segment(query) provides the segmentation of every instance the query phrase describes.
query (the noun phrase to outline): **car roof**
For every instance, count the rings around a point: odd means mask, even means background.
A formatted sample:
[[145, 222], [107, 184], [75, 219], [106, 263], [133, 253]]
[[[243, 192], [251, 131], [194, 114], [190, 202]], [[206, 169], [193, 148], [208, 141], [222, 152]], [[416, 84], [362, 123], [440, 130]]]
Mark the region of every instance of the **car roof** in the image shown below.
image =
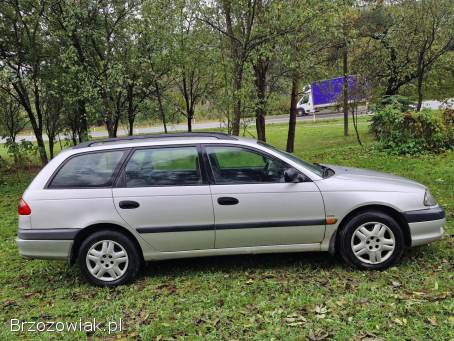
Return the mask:
[[249, 138], [239, 137], [217, 132], [199, 132], [195, 133], [179, 133], [159, 134], [145, 135], [129, 136], [96, 140], [93, 140], [81, 143], [69, 149], [74, 153], [109, 149], [126, 148], [147, 146], [160, 145], [190, 144], [199, 143], [236, 143], [257, 144], [257, 141]]
[[89, 141], [78, 144], [72, 149], [77, 149], [109, 144], [125, 143], [129, 143], [140, 142], [148, 140], [168, 140], [178, 140], [190, 138], [211, 138], [227, 140], [237, 140], [237, 138], [233, 136], [223, 133], [199, 132], [201, 133], [179, 133], [161, 134], [141, 135], [120, 137]]

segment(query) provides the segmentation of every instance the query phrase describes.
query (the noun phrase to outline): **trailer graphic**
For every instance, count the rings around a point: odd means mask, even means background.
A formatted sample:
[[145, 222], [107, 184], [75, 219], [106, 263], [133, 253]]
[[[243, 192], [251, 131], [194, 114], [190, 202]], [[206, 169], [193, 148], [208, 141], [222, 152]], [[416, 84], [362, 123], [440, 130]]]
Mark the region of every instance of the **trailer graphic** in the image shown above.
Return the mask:
[[[322, 108], [339, 106], [341, 104], [342, 100], [344, 77], [338, 77], [338, 78], [316, 81], [305, 87], [303, 95], [297, 104], [297, 110], [302, 115], [312, 114]], [[347, 78], [349, 103], [354, 100], [360, 102], [366, 100], [367, 84], [359, 84], [361, 83], [356, 75], [349, 75]]]

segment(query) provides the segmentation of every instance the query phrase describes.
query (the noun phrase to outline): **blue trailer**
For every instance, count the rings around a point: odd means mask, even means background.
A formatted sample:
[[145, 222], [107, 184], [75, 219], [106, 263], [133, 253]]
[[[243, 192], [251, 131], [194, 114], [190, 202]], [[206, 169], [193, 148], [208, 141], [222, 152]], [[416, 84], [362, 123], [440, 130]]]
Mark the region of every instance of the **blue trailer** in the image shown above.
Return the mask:
[[[302, 115], [307, 114], [314, 113], [322, 108], [338, 106], [342, 103], [343, 86], [344, 82], [344, 77], [339, 77], [333, 79], [317, 81], [305, 87], [303, 97], [297, 102], [297, 109]], [[348, 75], [347, 80], [349, 97], [349, 101], [355, 100], [359, 101], [364, 100], [365, 96], [362, 91], [358, 91], [359, 86], [358, 77], [354, 75]]]

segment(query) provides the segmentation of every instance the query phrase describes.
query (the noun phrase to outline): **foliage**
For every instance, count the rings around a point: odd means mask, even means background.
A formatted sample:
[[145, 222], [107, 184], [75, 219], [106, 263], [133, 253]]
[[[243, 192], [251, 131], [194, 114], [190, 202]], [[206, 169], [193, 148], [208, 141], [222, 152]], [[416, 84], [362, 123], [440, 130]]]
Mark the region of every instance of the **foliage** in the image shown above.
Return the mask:
[[16, 141], [16, 136], [24, 129], [27, 122], [26, 118], [24, 116], [20, 110], [20, 105], [7, 93], [1, 90], [0, 95], [0, 135], [1, 137], [10, 139], [12, 141]]
[[387, 106], [391, 106], [401, 112], [406, 112], [411, 110], [413, 104], [412, 100], [405, 96], [399, 95], [391, 95], [389, 96], [385, 95], [377, 101], [369, 106], [369, 110], [372, 112], [379, 112], [383, 110]]
[[[305, 85], [317, 80], [348, 74], [357, 74], [372, 84], [375, 95], [404, 93], [421, 104], [424, 92], [431, 98], [444, 99], [453, 93], [454, 12], [451, 0], [403, 1], [379, 2], [295, 0], [288, 1], [242, 0], [237, 1], [217, 0], [122, 0], [82, 1], [6, 0], [0, 3], [0, 89], [15, 102], [36, 138], [42, 163], [52, 157], [53, 146], [61, 133], [74, 144], [89, 139], [89, 129], [95, 126], [104, 126], [110, 136], [116, 136], [120, 124], [126, 124], [131, 136], [137, 123], [161, 122], [165, 131], [168, 125], [186, 118], [189, 131], [192, 127], [192, 120], [208, 117], [223, 122], [230, 132], [239, 134], [255, 119], [258, 139], [266, 140], [265, 125], [267, 116], [274, 113], [289, 113], [288, 150], [294, 149], [296, 104]], [[43, 135], [47, 135], [49, 149], [45, 145]]]
[[436, 113], [430, 110], [423, 110], [419, 112], [401, 112], [401, 104], [396, 106], [392, 105], [387, 105], [380, 111], [374, 114], [371, 120], [371, 129], [379, 143], [378, 148], [385, 150], [392, 154], [416, 154], [426, 152], [440, 152], [446, 149], [452, 148], [454, 144], [452, 142], [449, 131], [451, 130]]
[[454, 109], [445, 109], [442, 114], [442, 116], [443, 122], [447, 130], [448, 144], [453, 145], [454, 145]]

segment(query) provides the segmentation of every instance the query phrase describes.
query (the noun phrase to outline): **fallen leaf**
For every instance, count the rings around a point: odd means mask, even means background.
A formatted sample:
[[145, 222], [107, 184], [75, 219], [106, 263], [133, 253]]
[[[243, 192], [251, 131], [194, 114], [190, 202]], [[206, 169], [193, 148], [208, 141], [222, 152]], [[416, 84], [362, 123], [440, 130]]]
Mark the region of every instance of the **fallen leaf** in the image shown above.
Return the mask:
[[391, 282], [392, 286], [392, 287], [396, 288], [401, 286], [401, 283], [397, 281], [393, 281]]
[[316, 330], [315, 332], [312, 330], [310, 330], [308, 337], [310, 341], [319, 341], [328, 338], [329, 334], [329, 333], [323, 330]]
[[339, 306], [342, 306], [346, 304], [347, 303], [346, 300], [342, 299], [337, 301], [336, 300], [336, 304]]
[[437, 324], [436, 317], [434, 316], [430, 317], [427, 318], [427, 319], [429, 323], [433, 326], [437, 326]]
[[284, 318], [284, 320], [288, 326], [299, 326], [303, 325], [306, 321], [306, 318], [303, 316], [299, 314], [293, 313], [295, 314], [288, 315], [288, 316]]
[[320, 305], [316, 305], [314, 309], [316, 319], [323, 319], [325, 318], [328, 311], [329, 310], [325, 307], [327, 306]]
[[406, 325], [407, 324], [407, 320], [404, 318], [401, 319], [397, 318], [393, 320], [395, 321], [394, 322], [399, 325], [402, 326]]

